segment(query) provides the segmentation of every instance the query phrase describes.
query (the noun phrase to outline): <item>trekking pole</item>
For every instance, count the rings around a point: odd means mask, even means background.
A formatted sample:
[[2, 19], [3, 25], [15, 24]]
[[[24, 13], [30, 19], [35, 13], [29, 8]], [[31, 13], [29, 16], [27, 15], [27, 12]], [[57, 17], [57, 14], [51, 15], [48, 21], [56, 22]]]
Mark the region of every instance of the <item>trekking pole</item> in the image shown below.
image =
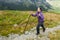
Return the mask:
[[28, 25], [29, 19], [31, 15], [28, 17], [28, 20], [24, 29], [23, 33], [25, 34], [27, 23]]

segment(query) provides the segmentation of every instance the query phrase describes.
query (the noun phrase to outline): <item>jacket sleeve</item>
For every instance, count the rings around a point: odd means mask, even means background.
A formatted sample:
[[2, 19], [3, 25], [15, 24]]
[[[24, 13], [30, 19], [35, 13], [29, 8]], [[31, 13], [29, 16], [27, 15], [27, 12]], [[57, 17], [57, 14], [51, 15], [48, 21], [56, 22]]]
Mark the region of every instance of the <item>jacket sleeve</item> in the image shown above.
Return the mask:
[[32, 16], [36, 17], [37, 16], [37, 12], [36, 14], [32, 14]]

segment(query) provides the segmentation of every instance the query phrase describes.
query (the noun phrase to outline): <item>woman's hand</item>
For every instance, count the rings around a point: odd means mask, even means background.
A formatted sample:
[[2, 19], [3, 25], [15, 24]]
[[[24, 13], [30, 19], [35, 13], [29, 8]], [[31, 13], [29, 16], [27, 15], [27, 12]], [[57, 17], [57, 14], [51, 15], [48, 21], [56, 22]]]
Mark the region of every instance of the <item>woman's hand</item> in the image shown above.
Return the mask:
[[29, 11], [31, 12], [28, 14], [32, 15], [33, 13], [33, 11]]
[[39, 12], [38, 16], [41, 16]]

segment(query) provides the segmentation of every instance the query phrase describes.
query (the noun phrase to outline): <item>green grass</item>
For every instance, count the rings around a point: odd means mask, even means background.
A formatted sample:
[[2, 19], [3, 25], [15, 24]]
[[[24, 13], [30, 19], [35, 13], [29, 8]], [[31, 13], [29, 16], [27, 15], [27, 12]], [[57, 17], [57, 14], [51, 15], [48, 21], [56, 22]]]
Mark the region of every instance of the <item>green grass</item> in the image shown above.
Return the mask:
[[[2, 36], [8, 36], [8, 34], [14, 33], [14, 34], [23, 34], [23, 31], [24, 31], [25, 26], [28, 20], [27, 19], [28, 19], [28, 16], [30, 15], [29, 13], [30, 13], [30, 11], [14, 11], [14, 10], [3, 10], [3, 11], [0, 11], [0, 35], [2, 35]], [[44, 12], [45, 22], [44, 23], [46, 27], [53, 27], [59, 24], [60, 20], [59, 18], [60, 18], [60, 14], [54, 14], [54, 13]], [[27, 26], [26, 26], [26, 30], [28, 30], [29, 31], [31, 28], [35, 27], [37, 25], [37, 18], [36, 17], [32, 17], [32, 16], [30, 18]], [[17, 26], [14, 26], [15, 24], [17, 24]], [[50, 17], [50, 16], [52, 16]], [[51, 14], [51, 15], [50, 14]]]
[[49, 36], [50, 40], [60, 40], [60, 30], [55, 31], [55, 34], [50, 33]]

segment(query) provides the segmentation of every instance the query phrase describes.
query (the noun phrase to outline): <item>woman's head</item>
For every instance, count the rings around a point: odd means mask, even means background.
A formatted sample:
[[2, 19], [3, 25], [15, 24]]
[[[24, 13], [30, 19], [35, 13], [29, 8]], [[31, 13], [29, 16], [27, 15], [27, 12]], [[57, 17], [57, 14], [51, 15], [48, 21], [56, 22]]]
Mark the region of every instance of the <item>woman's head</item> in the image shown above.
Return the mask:
[[42, 9], [38, 7], [37, 11], [40, 12], [42, 11]]

